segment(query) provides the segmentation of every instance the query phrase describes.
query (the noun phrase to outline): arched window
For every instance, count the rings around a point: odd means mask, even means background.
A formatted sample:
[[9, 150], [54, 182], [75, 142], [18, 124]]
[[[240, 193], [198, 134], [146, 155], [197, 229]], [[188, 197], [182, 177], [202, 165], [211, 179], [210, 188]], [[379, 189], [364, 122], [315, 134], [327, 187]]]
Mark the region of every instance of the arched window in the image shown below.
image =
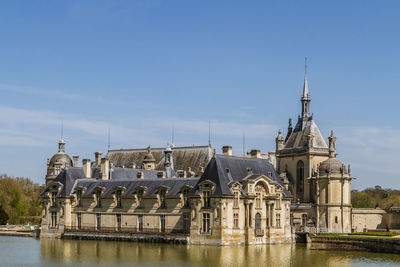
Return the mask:
[[297, 190], [296, 189], [297, 194], [297, 198], [298, 198], [302, 199], [304, 190], [304, 165], [303, 161], [298, 161], [296, 170], [296, 174]]
[[256, 213], [255, 218], [255, 227], [256, 231], [257, 229], [261, 229], [261, 217], [260, 213]]

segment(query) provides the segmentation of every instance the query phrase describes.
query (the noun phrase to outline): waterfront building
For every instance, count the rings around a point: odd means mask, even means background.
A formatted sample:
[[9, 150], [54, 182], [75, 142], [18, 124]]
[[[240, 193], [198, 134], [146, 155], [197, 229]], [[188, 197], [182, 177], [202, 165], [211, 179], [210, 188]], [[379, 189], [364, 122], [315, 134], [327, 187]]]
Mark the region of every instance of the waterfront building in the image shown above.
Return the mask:
[[220, 155], [210, 146], [177, 147], [109, 150], [105, 156], [96, 151], [94, 161], [83, 159], [82, 166], [78, 166], [78, 156], [73, 156], [73, 162], [65, 152], [65, 143], [62, 139], [59, 144], [59, 152], [49, 161], [46, 179], [46, 188], [42, 195], [43, 209], [41, 229], [41, 237], [56, 237], [134, 239], [171, 240], [185, 243], [222, 245], [233, 244], [259, 244], [292, 242], [294, 231], [343, 233], [352, 231], [353, 220], [351, 204], [351, 169], [336, 159], [336, 137], [331, 133], [326, 143], [310, 111], [311, 100], [306, 73], [301, 100], [302, 111], [293, 129], [290, 119], [286, 138], [280, 131], [276, 139], [276, 150], [266, 155], [257, 150], [252, 150], [245, 156], [232, 156], [232, 147], [224, 146]]
[[280, 132], [276, 139], [276, 150], [273, 154], [276, 158], [276, 169], [281, 176], [288, 180], [289, 188], [295, 198], [291, 208], [293, 225], [297, 231], [302, 230], [315, 232], [333, 232], [337, 233], [348, 232], [352, 231], [351, 212], [351, 182], [350, 165], [347, 167], [336, 158], [336, 138], [332, 131], [329, 137], [329, 147], [326, 143], [315, 121], [314, 116], [310, 111], [310, 104], [311, 100], [306, 73], [304, 78], [303, 91], [300, 101], [302, 109], [294, 129], [290, 118], [287, 133], [284, 139]]

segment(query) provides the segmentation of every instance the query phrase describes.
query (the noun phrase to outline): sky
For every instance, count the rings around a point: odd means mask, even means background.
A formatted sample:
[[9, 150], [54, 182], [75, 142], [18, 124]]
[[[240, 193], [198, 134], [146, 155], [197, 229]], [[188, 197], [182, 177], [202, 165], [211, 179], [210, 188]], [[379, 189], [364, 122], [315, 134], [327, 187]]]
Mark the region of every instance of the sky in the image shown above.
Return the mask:
[[93, 159], [95, 151], [106, 152], [109, 127], [112, 149], [142, 147], [162, 147], [171, 141], [173, 127], [175, 146], [207, 145], [209, 120], [211, 125], [211, 143], [219, 154], [223, 145], [232, 145], [234, 154], [242, 155], [244, 133], [246, 150], [259, 149], [264, 153], [275, 150], [275, 138], [279, 130], [286, 134], [288, 118], [296, 119], [301, 110], [300, 98], [304, 79], [304, 57], [308, 58], [308, 79], [311, 97], [311, 111], [324, 137], [334, 130], [339, 161], [352, 165], [353, 189], [362, 189], [377, 185], [400, 190], [399, 150], [400, 128], [398, 124], [400, 88], [400, 33], [400, 1], [174, 1], [153, 0], [111, 1], [1, 1], [0, 7], [0, 172], [17, 177], [28, 177], [39, 183], [45, 183], [46, 159], [56, 153], [62, 120], [67, 154]]

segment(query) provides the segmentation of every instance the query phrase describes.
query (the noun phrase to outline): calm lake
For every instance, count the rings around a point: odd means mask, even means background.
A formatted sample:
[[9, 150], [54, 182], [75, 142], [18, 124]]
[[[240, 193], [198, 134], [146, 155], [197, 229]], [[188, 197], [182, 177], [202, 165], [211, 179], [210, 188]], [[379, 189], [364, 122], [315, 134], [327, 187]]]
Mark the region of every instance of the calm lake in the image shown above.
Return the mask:
[[292, 266], [308, 267], [313, 266], [321, 266], [325, 267], [332, 266], [400, 266], [400, 255], [357, 252], [323, 251], [309, 250], [306, 245], [281, 245], [259, 246], [233, 247], [188, 246], [180, 245], [95, 241], [62, 240], [38, 239], [19, 237], [10, 237], [0, 236], [0, 266], [65, 266], [69, 265], [82, 266], [169, 266], [173, 267], [182, 266], [258, 266], [277, 266], [281, 267]]

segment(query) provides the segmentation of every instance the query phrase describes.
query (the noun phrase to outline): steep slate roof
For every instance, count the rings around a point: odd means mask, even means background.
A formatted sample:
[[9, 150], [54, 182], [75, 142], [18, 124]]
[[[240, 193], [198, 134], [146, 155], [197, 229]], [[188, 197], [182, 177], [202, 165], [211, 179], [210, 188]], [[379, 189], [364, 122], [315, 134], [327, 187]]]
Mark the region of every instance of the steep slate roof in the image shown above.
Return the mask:
[[[235, 181], [241, 181], [246, 178], [247, 179], [257, 178], [261, 175], [264, 175], [283, 186], [283, 182], [275, 170], [273, 166], [267, 159], [242, 157], [219, 155], [215, 155], [211, 160], [205, 171], [201, 177], [198, 183], [208, 180], [216, 184], [214, 191], [212, 193], [216, 195], [233, 195], [228, 185]], [[284, 196], [291, 197], [290, 191], [284, 190]], [[198, 190], [198, 185], [194, 188]]]
[[[68, 196], [74, 193], [75, 186], [81, 186], [87, 188], [84, 194], [85, 195], [93, 194], [93, 190], [97, 187], [104, 187], [105, 191], [102, 195], [109, 195], [113, 194], [116, 187], [120, 186], [126, 188], [124, 195], [133, 195], [137, 187], [140, 186], [147, 188], [144, 194], [146, 196], [155, 195], [159, 187], [162, 186], [169, 188], [167, 195], [173, 195], [178, 194], [184, 185], [194, 188], [199, 178], [159, 178], [156, 174], [160, 171], [154, 170], [150, 170], [126, 168], [111, 168], [111, 172], [110, 180], [103, 180], [96, 178], [86, 178], [82, 168], [67, 167], [53, 180], [64, 185], [58, 195], [59, 196]], [[143, 172], [143, 178], [139, 179], [137, 176], [138, 172]], [[47, 187], [41, 195], [43, 196], [51, 188]], [[95, 172], [98, 168], [92, 168], [92, 172]], [[175, 174], [174, 170], [169, 170], [171, 171]]]
[[[76, 179], [82, 178], [85, 177], [84, 173], [82, 168], [71, 167], [67, 167], [52, 181], [54, 182], [58, 182], [62, 184], [63, 186], [61, 190], [58, 195], [63, 196], [70, 195], [70, 194], [73, 189]], [[48, 187], [41, 193], [41, 197], [42, 196], [49, 191], [49, 187]]]
[[86, 188], [84, 195], [91, 195], [97, 187], [104, 187], [105, 191], [101, 194], [104, 196], [109, 196], [113, 194], [116, 187], [124, 187], [125, 189], [124, 196], [132, 196], [136, 194], [136, 187], [143, 187], [146, 189], [143, 196], [155, 196], [161, 186], [168, 188], [166, 195], [178, 195], [183, 187], [186, 186], [193, 188], [196, 184], [200, 178], [173, 178], [165, 179], [161, 178], [155, 179], [136, 179], [134, 180], [130, 179], [110, 180], [103, 180], [83, 179], [77, 180], [76, 187], [78, 186]]
[[297, 123], [293, 131], [287, 141], [285, 145], [284, 149], [301, 148], [306, 148], [308, 144], [307, 138], [310, 133], [313, 137], [313, 142], [312, 147], [319, 148], [328, 148], [326, 143], [320, 132], [318, 127], [313, 119], [313, 116], [305, 118], [299, 118]]
[[[176, 147], [172, 148], [173, 153], [172, 154], [174, 169], [177, 170], [183, 170], [187, 171], [189, 167], [196, 173], [200, 171], [202, 167], [205, 168], [213, 155], [213, 151], [211, 147], [207, 146], [191, 146], [187, 147]], [[134, 163], [138, 168], [142, 163], [144, 158], [148, 152], [146, 147], [142, 149], [131, 149], [109, 150], [106, 156], [114, 166], [119, 167], [125, 166], [126, 167], [131, 167]], [[151, 152], [155, 159], [156, 170], [164, 170], [164, 152], [165, 148], [151, 148]]]

